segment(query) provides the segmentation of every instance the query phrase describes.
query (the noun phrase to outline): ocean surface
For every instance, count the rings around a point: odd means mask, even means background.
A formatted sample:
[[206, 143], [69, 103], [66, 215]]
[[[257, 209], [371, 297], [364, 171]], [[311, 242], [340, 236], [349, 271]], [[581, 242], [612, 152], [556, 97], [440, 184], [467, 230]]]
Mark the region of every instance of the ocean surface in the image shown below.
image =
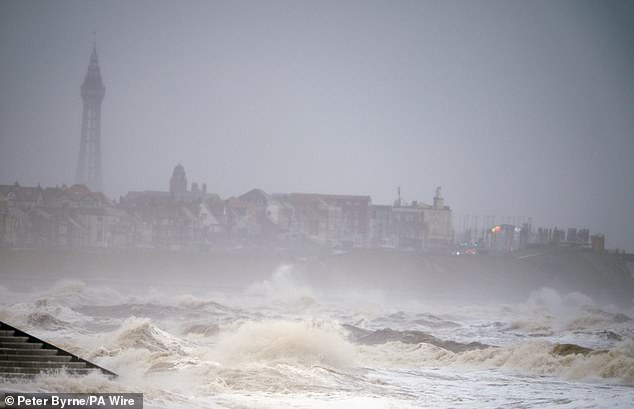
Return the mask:
[[[143, 392], [145, 408], [554, 408], [631, 408], [634, 404], [634, 308], [602, 304], [579, 292], [561, 293], [547, 287], [528, 292], [523, 300], [512, 304], [497, 301], [493, 291], [489, 300], [464, 304], [454, 298], [426, 300], [410, 292], [404, 294], [348, 285], [329, 289], [307, 284], [289, 263], [262, 275], [268, 277], [242, 286], [218, 286], [211, 279], [165, 280], [129, 277], [98, 277], [37, 280], [32, 276], [3, 278], [0, 282], [0, 319], [120, 374], [116, 380], [97, 374], [77, 378], [61, 372], [41, 375], [31, 380], [0, 380], [0, 390], [39, 392]], [[569, 343], [593, 350], [575, 349]]]

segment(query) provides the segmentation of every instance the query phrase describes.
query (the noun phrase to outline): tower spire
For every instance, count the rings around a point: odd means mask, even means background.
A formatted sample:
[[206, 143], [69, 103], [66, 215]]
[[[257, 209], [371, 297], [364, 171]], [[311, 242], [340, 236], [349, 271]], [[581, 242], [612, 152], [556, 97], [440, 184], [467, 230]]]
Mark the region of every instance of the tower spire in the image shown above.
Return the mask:
[[93, 48], [85, 78], [81, 86], [81, 95], [83, 103], [81, 132], [79, 153], [76, 176], [76, 183], [85, 185], [94, 191], [102, 191], [101, 152], [101, 104], [105, 94], [105, 88], [101, 77], [96, 48], [96, 33], [94, 33], [93, 42]]
[[98, 60], [96, 44], [96, 31], [93, 32], [92, 52], [90, 59], [90, 60], [91, 65], [94, 61], [95, 64], [98, 64]]

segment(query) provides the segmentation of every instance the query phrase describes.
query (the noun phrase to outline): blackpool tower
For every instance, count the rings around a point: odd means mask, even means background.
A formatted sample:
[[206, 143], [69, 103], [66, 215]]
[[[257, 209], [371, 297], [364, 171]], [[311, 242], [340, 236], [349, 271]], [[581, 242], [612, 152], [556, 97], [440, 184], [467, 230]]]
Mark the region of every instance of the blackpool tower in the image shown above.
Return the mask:
[[87, 72], [81, 87], [81, 95], [83, 103], [80, 144], [76, 175], [76, 183], [85, 185], [93, 191], [102, 192], [101, 145], [101, 104], [105, 94], [105, 88], [102, 81], [98, 60], [95, 42]]

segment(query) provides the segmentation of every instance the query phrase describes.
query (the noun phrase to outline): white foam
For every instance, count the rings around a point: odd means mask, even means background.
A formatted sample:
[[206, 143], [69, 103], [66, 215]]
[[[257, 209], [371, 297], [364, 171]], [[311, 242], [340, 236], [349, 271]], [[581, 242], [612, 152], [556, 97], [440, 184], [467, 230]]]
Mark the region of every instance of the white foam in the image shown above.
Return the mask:
[[[468, 406], [479, 401], [456, 401], [470, 387], [481, 389], [480, 397], [490, 397], [491, 406], [500, 407], [515, 403], [530, 406], [531, 394], [540, 393], [542, 385], [565, 394], [593, 389], [598, 397], [621, 393], [623, 401], [634, 396], [631, 388], [615, 390], [634, 383], [634, 324], [616, 307], [603, 308], [581, 293], [563, 294], [548, 288], [533, 293], [524, 303], [512, 305], [430, 305], [423, 303], [388, 301], [380, 293], [356, 292], [327, 296], [307, 287], [290, 264], [275, 270], [270, 279], [255, 283], [239, 295], [177, 294], [166, 288], [131, 296], [103, 287], [97, 287], [75, 280], [61, 282], [47, 290], [17, 296], [18, 304], [0, 301], [0, 319], [29, 326], [29, 317], [60, 320], [64, 325], [44, 330], [47, 339], [121, 375], [114, 381], [98, 375], [78, 379], [63, 374], [36, 379], [30, 390], [145, 392], [149, 407], [294, 407], [367, 407]], [[392, 342], [380, 345], [354, 345], [338, 323], [353, 324], [365, 329], [415, 329], [417, 319], [456, 321], [460, 327], [425, 327], [433, 336], [465, 342], [477, 341], [495, 344], [502, 347], [456, 353], [426, 344], [415, 345]], [[574, 337], [579, 345], [608, 350], [604, 353], [562, 356], [551, 353], [554, 345], [564, 337]], [[497, 383], [524, 389], [513, 401], [488, 383], [487, 374], [494, 374]], [[132, 313], [131, 306], [150, 317], [130, 317], [112, 331], [112, 324]], [[532, 385], [530, 380], [546, 374], [540, 385]], [[600, 333], [609, 331], [616, 333], [609, 341]], [[188, 333], [187, 328], [199, 328], [199, 333]], [[582, 404], [572, 396], [571, 406]], [[23, 387], [1, 385], [7, 390]], [[587, 387], [586, 380], [598, 383]], [[634, 317], [634, 309], [624, 313]], [[434, 389], [424, 389], [435, 382]]]
[[425, 344], [412, 345], [396, 342], [375, 346], [358, 346], [358, 361], [365, 365], [397, 368], [402, 367], [459, 367], [469, 370], [499, 368], [527, 375], [549, 375], [572, 379], [609, 379], [626, 384], [634, 384], [634, 348], [631, 342], [607, 351], [599, 351], [588, 354], [572, 354], [563, 356], [553, 353], [554, 344], [546, 341], [532, 341], [499, 348], [495, 347], [458, 353], [454, 353], [441, 348]]
[[216, 348], [217, 359], [227, 364], [234, 366], [249, 362], [282, 363], [298, 364], [306, 366], [317, 365], [326, 365], [338, 368], [352, 367], [353, 346], [344, 337], [343, 330], [336, 324], [325, 322], [269, 320], [259, 321], [243, 321], [236, 330], [223, 335]]
[[313, 291], [308, 287], [299, 283], [294, 272], [294, 268], [292, 264], [281, 264], [272, 274], [270, 279], [254, 283], [249, 286], [246, 291], [246, 295], [261, 297], [271, 301], [281, 301], [285, 302], [294, 301], [303, 298], [314, 298]]

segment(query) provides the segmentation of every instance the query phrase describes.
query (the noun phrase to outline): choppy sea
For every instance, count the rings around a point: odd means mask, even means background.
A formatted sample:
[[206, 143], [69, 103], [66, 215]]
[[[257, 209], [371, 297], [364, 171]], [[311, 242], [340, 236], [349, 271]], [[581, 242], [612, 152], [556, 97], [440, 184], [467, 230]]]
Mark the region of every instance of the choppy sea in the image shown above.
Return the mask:
[[[28, 380], [0, 379], [0, 390], [39, 392], [143, 392], [145, 408], [583, 408], [631, 408], [634, 404], [634, 309], [600, 304], [583, 293], [560, 293], [547, 287], [529, 293], [522, 302], [507, 304], [494, 301], [470, 304], [426, 300], [377, 290], [323, 289], [306, 286], [295, 274], [290, 263], [268, 273], [271, 277], [242, 287], [218, 288], [205, 280], [180, 284], [155, 282], [127, 286], [125, 281], [66, 279], [48, 283], [0, 282], [0, 319], [113, 371], [120, 376], [114, 380], [98, 374], [76, 377], [62, 372], [43, 374]], [[577, 349], [567, 344], [582, 346], [593, 351]]]

